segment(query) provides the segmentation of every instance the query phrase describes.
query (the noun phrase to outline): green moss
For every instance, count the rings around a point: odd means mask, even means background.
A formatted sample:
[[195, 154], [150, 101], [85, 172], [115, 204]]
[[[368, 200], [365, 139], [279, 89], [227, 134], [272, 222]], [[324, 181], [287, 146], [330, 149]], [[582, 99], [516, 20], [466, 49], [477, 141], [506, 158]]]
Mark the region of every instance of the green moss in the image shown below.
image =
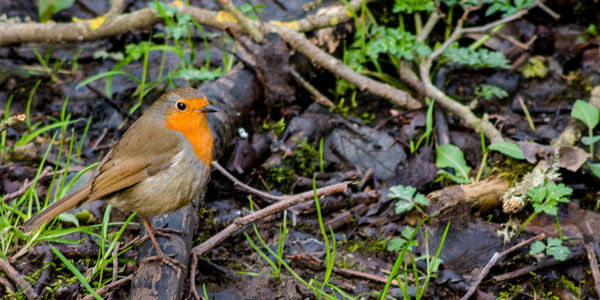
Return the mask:
[[530, 172], [536, 165], [531, 164], [524, 160], [519, 160], [508, 157], [492, 167], [494, 173], [498, 173], [501, 178], [505, 179], [508, 183], [513, 183], [521, 180], [522, 176]]
[[265, 180], [270, 188], [280, 188], [284, 190], [288, 189], [294, 182], [296, 176], [312, 177], [316, 169], [318, 160], [318, 154], [317, 147], [311, 144], [305, 139], [298, 139], [296, 143], [293, 154], [282, 159], [279, 165], [264, 166], [267, 168], [267, 172]]
[[357, 252], [361, 253], [370, 254], [385, 253], [387, 245], [389, 238], [384, 237], [382, 236], [376, 240], [372, 239], [360, 239], [358, 238], [351, 241], [347, 241], [343, 248], [353, 253]]

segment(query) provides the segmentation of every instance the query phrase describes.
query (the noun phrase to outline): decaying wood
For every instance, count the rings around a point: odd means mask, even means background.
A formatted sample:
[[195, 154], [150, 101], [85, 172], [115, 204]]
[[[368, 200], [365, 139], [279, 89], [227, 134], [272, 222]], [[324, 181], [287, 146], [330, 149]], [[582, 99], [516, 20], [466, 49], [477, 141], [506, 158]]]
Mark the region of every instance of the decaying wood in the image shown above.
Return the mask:
[[441, 203], [437, 206], [436, 210], [442, 211], [460, 203], [458, 202], [466, 201], [470, 203], [476, 208], [482, 211], [485, 211], [500, 205], [500, 199], [508, 187], [508, 183], [503, 179], [499, 177], [492, 176], [487, 178], [484, 180], [473, 184], [461, 185], [447, 187], [441, 190], [435, 191], [428, 194], [428, 199], [431, 201], [435, 200]]

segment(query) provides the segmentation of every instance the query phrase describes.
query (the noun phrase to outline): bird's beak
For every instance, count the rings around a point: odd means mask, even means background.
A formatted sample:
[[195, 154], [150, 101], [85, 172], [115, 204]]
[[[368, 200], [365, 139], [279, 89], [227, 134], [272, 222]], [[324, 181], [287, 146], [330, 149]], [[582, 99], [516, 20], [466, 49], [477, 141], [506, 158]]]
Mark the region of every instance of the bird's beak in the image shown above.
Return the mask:
[[201, 109], [198, 111], [205, 113], [219, 112], [217, 111], [219, 110], [215, 107], [211, 105], [207, 105], [205, 106]]

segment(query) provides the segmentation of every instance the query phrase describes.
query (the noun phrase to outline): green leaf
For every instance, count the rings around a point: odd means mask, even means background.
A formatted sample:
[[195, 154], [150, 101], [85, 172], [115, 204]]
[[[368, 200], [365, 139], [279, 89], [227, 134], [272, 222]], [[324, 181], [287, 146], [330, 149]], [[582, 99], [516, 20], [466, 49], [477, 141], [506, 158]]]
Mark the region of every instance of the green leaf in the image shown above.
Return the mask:
[[393, 13], [403, 13], [412, 14], [416, 12], [422, 11], [431, 12], [435, 7], [434, 1], [430, 0], [396, 0], [393, 9]]
[[396, 206], [395, 213], [400, 214], [411, 210], [417, 205], [427, 206], [428, 204], [427, 198], [422, 194], [418, 193], [414, 199], [413, 198], [416, 192], [416, 188], [409, 186], [398, 185], [390, 188], [388, 193], [388, 197], [392, 199], [399, 199], [394, 206]]
[[591, 145], [599, 141], [600, 140], [600, 136], [594, 136], [590, 137], [582, 137], [581, 142], [586, 145]]
[[400, 199], [411, 200], [414, 195], [416, 191], [416, 188], [411, 186], [410, 186], [397, 185], [390, 188], [388, 193], [388, 197], [395, 199], [399, 198]]
[[428, 206], [428, 204], [429, 204], [426, 196], [420, 193], [416, 195], [415, 199], [415, 203], [422, 206]]
[[563, 241], [559, 238], [548, 238], [547, 243], [548, 245], [546, 249], [546, 254], [553, 257], [558, 260], [561, 261], [565, 260], [568, 256], [570, 252], [570, 250], [566, 247], [562, 245]]
[[400, 200], [396, 202], [395, 207], [396, 205], [395, 212], [397, 214], [401, 214], [408, 211], [412, 210], [415, 204], [407, 200]]
[[448, 167], [453, 168], [456, 174], [460, 178], [469, 180], [470, 167], [466, 163], [463, 152], [457, 147], [449, 144], [437, 147], [436, 151], [437, 155], [436, 162], [436, 166], [439, 168], [446, 168]]
[[62, 10], [70, 7], [74, 4], [74, 0], [38, 0], [38, 15], [41, 22], [45, 22], [49, 21], [54, 14]]
[[[431, 53], [431, 49], [427, 45], [418, 43], [416, 41], [416, 36], [410, 32], [406, 32], [396, 28], [391, 28], [380, 26], [373, 26], [370, 31], [371, 39], [366, 50], [366, 55], [372, 59], [377, 59], [380, 54], [391, 54], [400, 58], [411, 60], [415, 59], [415, 53], [421, 56], [425, 56]], [[353, 47], [357, 47], [359, 45], [353, 45]]]
[[594, 106], [584, 101], [580, 100], [576, 100], [576, 101], [571, 112], [571, 117], [575, 118], [579, 120], [584, 123], [587, 127], [591, 129], [595, 128], [600, 120], [600, 113], [598, 109]]
[[553, 238], [551, 237], [547, 239], [547, 243], [548, 247], [553, 247], [562, 245], [562, 239], [558, 238]]
[[522, 160], [526, 158], [525, 157], [522, 151], [518, 145], [516, 143], [504, 141], [500, 141], [502, 142], [495, 142], [491, 144], [488, 148], [491, 150], [497, 151], [503, 154], [513, 158]]
[[493, 85], [485, 84], [481, 84], [476, 88], [475, 93], [477, 96], [485, 98], [487, 100], [489, 100], [495, 97], [495, 98], [502, 99], [507, 97], [508, 93], [503, 89], [497, 86]]
[[79, 221], [76, 215], [70, 213], [64, 212], [57, 217], [62, 221], [67, 222], [68, 222], [73, 224], [78, 227], [79, 225]]
[[588, 164], [593, 175], [600, 178], [600, 163], [589, 163], [588, 161]]
[[529, 254], [532, 255], [538, 254], [543, 252], [546, 248], [545, 244], [541, 241], [535, 241], [530, 247], [530, 249]]
[[511, 67], [506, 57], [501, 52], [495, 51], [490, 51], [486, 49], [482, 49], [474, 50], [469, 48], [459, 47], [452, 47], [444, 50], [444, 56], [453, 62], [477, 68], [498, 68], [507, 69]]
[[547, 198], [550, 200], [556, 200], [558, 201], [568, 195], [571, 195], [573, 190], [569, 187], [566, 187], [563, 183], [557, 184], [553, 182], [548, 184], [547, 189]]
[[395, 252], [401, 249], [406, 244], [406, 240], [400, 237], [395, 237], [389, 241], [387, 245], [387, 251], [394, 252]]
[[542, 203], [546, 197], [546, 190], [545, 186], [539, 186], [529, 189], [528, 194], [528, 195], [533, 201], [538, 203]]

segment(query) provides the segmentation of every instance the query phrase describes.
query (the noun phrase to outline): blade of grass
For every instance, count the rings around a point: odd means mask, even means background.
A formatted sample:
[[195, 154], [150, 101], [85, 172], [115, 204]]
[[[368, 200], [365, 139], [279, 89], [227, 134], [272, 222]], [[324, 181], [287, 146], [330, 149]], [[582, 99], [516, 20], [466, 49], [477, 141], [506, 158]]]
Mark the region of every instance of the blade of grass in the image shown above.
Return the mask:
[[93, 288], [91, 287], [89, 283], [73, 263], [72, 263], [60, 252], [54, 247], [51, 244], [50, 247], [51, 249], [54, 253], [65, 265], [75, 276], [89, 292], [93, 295], [95, 299], [100, 300], [104, 299], [103, 298], [97, 294]]

